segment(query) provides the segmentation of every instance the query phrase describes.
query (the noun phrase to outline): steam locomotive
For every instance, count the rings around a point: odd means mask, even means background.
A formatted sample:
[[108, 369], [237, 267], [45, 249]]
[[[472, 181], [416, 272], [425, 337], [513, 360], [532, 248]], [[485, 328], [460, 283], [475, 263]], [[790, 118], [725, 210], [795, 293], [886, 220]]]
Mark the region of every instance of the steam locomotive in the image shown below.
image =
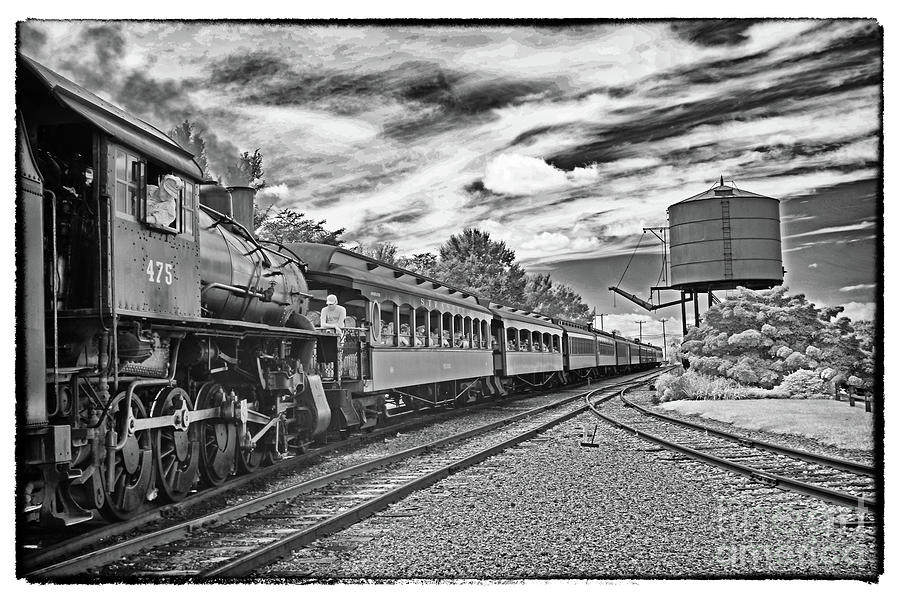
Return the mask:
[[[253, 236], [253, 189], [206, 182], [192, 156], [163, 133], [23, 55], [18, 56], [17, 115], [17, 520], [47, 526], [70, 526], [99, 516], [126, 521], [152, 502], [177, 502], [198, 485], [221, 486], [234, 472], [251, 472], [315, 441], [375, 426], [389, 418], [428, 407], [455, 406], [523, 387], [547, 386], [577, 378], [649, 367], [662, 361], [659, 348], [502, 305], [439, 281], [340, 248], [310, 244], [283, 245]], [[317, 315], [329, 294], [336, 295], [349, 314], [339, 333], [319, 326]], [[176, 182], [164, 220], [152, 208], [167, 180]]]

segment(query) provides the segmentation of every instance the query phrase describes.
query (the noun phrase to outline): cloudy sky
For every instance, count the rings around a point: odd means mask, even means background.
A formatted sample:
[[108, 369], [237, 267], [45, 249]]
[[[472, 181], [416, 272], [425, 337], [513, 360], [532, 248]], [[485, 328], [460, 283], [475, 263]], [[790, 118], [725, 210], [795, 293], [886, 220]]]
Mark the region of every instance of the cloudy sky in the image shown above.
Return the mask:
[[[505, 241], [530, 270], [548, 271], [574, 287], [607, 318], [605, 326], [637, 335], [636, 321], [677, 316], [673, 310], [650, 314], [608, 293], [637, 249], [621, 285], [644, 298], [660, 278], [661, 247], [641, 228], [666, 225], [666, 206], [710, 188], [722, 174], [741, 188], [781, 199], [786, 284], [820, 304], [842, 304], [853, 317], [871, 316], [876, 297], [880, 175], [881, 31], [873, 20], [744, 20], [740, 21], [625, 21], [564, 26], [338, 26], [243, 23], [31, 21], [20, 27], [19, 50], [166, 131], [186, 117], [203, 126], [214, 172], [242, 151], [260, 148], [265, 160], [268, 199], [348, 229], [347, 239], [363, 242], [393, 241], [403, 254], [436, 249], [449, 235], [471, 225]], [[658, 336], [659, 322], [644, 325], [645, 340]], [[670, 321], [667, 332], [681, 328]]]

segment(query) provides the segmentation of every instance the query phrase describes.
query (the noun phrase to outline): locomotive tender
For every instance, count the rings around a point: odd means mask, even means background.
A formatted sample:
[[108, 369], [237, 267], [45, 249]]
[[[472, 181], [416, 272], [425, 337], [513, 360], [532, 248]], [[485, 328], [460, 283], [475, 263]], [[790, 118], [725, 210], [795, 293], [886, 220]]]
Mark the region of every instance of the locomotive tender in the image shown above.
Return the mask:
[[[461, 404], [514, 390], [647, 367], [661, 362], [661, 350], [584, 326], [497, 304], [450, 285], [340, 248], [311, 244], [283, 245], [254, 238], [252, 190], [206, 183], [193, 157], [161, 132], [30, 59], [19, 56], [17, 86], [17, 374], [17, 517], [20, 523], [69, 526], [101, 515], [110, 520], [126, 520], [153, 501], [179, 501], [199, 484], [219, 486], [234, 472], [250, 472], [327, 435], [374, 427], [386, 418], [427, 407]], [[171, 222], [150, 218], [152, 188], [173, 177], [180, 181]], [[349, 315], [340, 336], [318, 326], [317, 314], [328, 294], [336, 294]]]

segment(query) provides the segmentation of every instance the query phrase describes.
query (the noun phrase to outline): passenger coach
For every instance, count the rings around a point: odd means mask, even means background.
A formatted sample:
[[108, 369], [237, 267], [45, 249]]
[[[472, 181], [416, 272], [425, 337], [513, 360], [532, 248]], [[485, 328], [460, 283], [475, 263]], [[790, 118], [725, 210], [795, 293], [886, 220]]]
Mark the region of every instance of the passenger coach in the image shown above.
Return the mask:
[[325, 367], [326, 376], [340, 382], [341, 389], [327, 390], [333, 414], [336, 408], [347, 417], [350, 426], [356, 419], [373, 426], [379, 414], [396, 414], [423, 407], [464, 402], [494, 391], [486, 380], [494, 375], [493, 349], [489, 332], [494, 315], [470, 293], [439, 281], [342, 248], [319, 244], [303, 243], [286, 245], [308, 263], [307, 274], [311, 295], [311, 321], [319, 323], [314, 313], [324, 308], [327, 295], [334, 294], [347, 312], [339, 362], [333, 357], [319, 357], [320, 362], [339, 363], [339, 368]]
[[493, 314], [493, 320], [491, 325], [495, 372], [507, 387], [533, 387], [547, 385], [563, 374], [563, 356], [562, 347], [564, 330], [549, 318], [536, 313], [489, 302], [488, 306]]

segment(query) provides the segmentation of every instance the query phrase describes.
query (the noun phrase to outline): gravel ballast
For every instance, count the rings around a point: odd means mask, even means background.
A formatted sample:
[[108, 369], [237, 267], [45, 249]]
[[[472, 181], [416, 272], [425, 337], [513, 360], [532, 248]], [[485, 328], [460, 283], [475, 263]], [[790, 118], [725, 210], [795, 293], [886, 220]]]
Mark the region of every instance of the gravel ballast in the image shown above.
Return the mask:
[[593, 431], [595, 420], [586, 414], [546, 432], [541, 436], [412, 495], [375, 516], [299, 551], [258, 575], [263, 578], [346, 579], [432, 579], [734, 577], [741, 576], [875, 578], [877, 567], [875, 527], [842, 527], [837, 521], [853, 516], [853, 511], [787, 492], [780, 492], [718, 469], [680, 458], [604, 424], [597, 428], [596, 449], [579, 446], [584, 426]]

